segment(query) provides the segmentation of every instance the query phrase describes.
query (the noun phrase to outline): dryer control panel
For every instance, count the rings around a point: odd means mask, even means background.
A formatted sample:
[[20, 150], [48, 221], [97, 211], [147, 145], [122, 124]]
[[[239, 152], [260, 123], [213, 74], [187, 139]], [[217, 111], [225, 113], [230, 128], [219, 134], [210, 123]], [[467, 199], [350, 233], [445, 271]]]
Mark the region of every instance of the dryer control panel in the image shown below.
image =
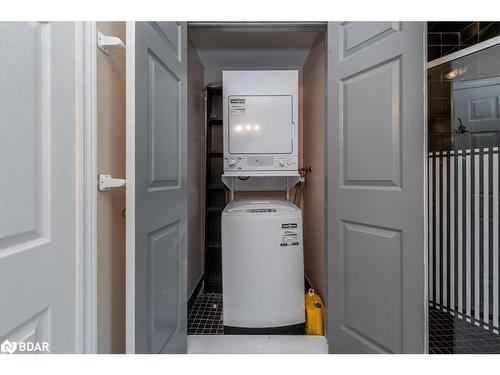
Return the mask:
[[259, 169], [274, 170], [298, 170], [297, 157], [285, 157], [263, 156], [239, 156], [235, 157], [231, 156], [224, 156], [224, 168], [225, 172], [230, 171], [255, 170]]

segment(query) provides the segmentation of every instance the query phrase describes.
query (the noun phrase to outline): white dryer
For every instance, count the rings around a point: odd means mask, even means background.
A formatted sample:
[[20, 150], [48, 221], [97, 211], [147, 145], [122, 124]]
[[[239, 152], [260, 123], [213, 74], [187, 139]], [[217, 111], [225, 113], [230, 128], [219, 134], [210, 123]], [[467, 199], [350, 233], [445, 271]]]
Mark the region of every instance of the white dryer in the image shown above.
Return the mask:
[[230, 202], [225, 208], [222, 214], [223, 321], [225, 334], [303, 334], [305, 325], [303, 246], [301, 210], [289, 201], [268, 200], [243, 200]]
[[223, 117], [224, 157], [224, 174], [229, 175], [254, 175], [258, 172], [268, 175], [284, 173], [297, 172], [298, 168], [299, 127], [298, 112], [299, 70], [257, 70], [233, 71], [225, 70], [223, 74]]

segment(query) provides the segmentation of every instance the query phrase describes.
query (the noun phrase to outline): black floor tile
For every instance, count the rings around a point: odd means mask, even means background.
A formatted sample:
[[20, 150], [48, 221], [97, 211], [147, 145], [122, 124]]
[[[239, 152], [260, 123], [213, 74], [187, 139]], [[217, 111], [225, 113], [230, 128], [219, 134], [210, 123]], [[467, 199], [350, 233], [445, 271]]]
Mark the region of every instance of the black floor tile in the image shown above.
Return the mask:
[[429, 309], [429, 353], [432, 354], [480, 354], [500, 354], [500, 336], [474, 324], [431, 307]]
[[223, 304], [222, 294], [218, 293], [206, 293], [201, 292], [193, 304], [191, 309], [188, 313], [188, 335], [223, 335], [222, 307], [222, 302]]

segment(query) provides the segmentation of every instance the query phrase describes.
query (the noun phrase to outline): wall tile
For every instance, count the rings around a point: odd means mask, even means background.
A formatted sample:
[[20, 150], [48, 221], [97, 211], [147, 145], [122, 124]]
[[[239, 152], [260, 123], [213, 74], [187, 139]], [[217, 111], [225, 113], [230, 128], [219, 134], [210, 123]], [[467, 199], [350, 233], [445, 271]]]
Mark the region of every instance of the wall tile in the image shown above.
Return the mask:
[[441, 56], [444, 56], [457, 51], [459, 50], [459, 46], [457, 45], [443, 45], [441, 48]]
[[480, 28], [479, 35], [479, 42], [483, 42], [484, 41], [500, 35], [500, 22], [493, 22], [488, 24], [485, 28]]
[[441, 46], [428, 46], [428, 61], [430, 61], [438, 58], [441, 57]]
[[430, 32], [429, 31], [427, 41], [428, 45], [441, 45], [441, 37], [442, 33], [438, 33]]
[[456, 32], [452, 33], [442, 33], [442, 44], [445, 45], [449, 45], [458, 46], [459, 44], [459, 39], [460, 33]]
[[428, 33], [428, 61], [430, 61], [494, 37], [500, 35], [500, 22], [484, 21], [445, 22], [438, 22], [435, 21], [427, 23]]
[[477, 37], [479, 30], [479, 22], [473, 22], [461, 32], [461, 44], [464, 45], [472, 45], [477, 43]]
[[428, 31], [431, 32], [459, 32], [461, 31], [469, 25], [472, 21], [465, 21], [461, 22], [428, 22]]

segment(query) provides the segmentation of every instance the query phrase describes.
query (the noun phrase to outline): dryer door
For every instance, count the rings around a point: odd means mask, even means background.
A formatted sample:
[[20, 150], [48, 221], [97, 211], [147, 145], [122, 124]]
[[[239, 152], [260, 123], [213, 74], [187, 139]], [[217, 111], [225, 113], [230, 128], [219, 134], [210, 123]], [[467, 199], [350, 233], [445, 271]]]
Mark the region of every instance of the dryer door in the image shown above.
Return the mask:
[[291, 95], [256, 95], [254, 96], [229, 96], [228, 101], [229, 109], [228, 113], [229, 127], [229, 152], [232, 154], [289, 154], [293, 152], [293, 131], [294, 127], [293, 116], [293, 100]]

